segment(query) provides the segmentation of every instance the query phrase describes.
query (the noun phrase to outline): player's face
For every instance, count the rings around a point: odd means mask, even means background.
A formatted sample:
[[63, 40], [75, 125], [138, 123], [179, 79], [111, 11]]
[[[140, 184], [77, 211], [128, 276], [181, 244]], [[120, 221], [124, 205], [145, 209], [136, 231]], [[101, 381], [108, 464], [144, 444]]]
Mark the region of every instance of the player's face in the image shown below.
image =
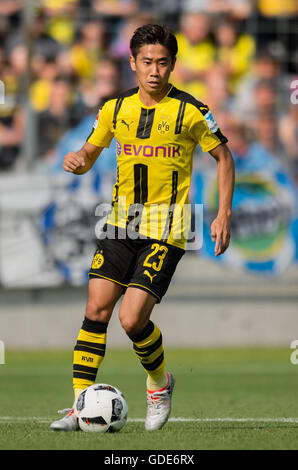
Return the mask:
[[162, 92], [167, 87], [170, 74], [174, 67], [174, 64], [169, 53], [168, 49], [160, 44], [149, 44], [141, 47], [135, 60], [133, 56], [130, 56], [131, 69], [136, 72], [140, 87], [146, 92], [151, 95], [156, 95]]

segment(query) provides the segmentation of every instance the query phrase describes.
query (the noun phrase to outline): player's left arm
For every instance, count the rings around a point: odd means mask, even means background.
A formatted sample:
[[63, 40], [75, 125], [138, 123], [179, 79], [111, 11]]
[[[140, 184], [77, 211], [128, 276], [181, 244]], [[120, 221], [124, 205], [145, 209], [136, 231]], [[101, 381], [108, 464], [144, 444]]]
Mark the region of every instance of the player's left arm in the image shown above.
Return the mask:
[[235, 180], [235, 164], [231, 152], [226, 144], [221, 144], [209, 152], [217, 162], [217, 181], [219, 196], [219, 206], [217, 215], [211, 225], [211, 237], [213, 242], [215, 242], [215, 256], [218, 256], [226, 251], [230, 242], [230, 238], [232, 207], [232, 202]]

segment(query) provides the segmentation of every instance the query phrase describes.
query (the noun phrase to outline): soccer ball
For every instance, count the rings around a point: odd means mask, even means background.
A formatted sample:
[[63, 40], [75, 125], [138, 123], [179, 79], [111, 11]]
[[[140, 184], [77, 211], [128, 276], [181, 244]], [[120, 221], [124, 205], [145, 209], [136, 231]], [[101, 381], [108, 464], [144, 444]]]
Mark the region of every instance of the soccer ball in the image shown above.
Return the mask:
[[75, 414], [78, 419], [80, 430], [87, 432], [98, 432], [102, 433], [107, 432], [117, 432], [121, 430], [125, 424], [127, 419], [128, 409], [127, 403], [124, 396], [116, 387], [106, 384], [94, 384], [82, 391], [77, 400], [75, 406]]

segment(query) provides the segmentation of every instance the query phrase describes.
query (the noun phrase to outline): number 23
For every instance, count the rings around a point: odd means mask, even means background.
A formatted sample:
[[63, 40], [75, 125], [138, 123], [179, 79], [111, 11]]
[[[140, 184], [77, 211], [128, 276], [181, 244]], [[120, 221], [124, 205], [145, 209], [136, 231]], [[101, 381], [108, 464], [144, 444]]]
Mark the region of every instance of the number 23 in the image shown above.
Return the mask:
[[[154, 243], [151, 247], [153, 250], [146, 258], [143, 264], [144, 267], [151, 267], [156, 271], [160, 271], [162, 267], [163, 263], [168, 251], [168, 249], [166, 246], [157, 244], [158, 243]], [[161, 254], [158, 257], [159, 261], [158, 265], [155, 261], [153, 263], [149, 262], [150, 258], [156, 255], [160, 250]]]

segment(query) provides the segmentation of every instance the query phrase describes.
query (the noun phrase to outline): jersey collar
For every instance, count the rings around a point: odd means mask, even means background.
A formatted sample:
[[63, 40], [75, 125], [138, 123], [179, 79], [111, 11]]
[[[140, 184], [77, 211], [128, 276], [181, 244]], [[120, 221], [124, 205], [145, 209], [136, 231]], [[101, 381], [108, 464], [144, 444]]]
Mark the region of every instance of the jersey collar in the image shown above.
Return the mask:
[[144, 104], [143, 103], [140, 98], [140, 89], [138, 89], [138, 91], [136, 95], [139, 103], [140, 104], [142, 108], [149, 109], [151, 109], [161, 105], [162, 104], [166, 101], [167, 101], [169, 93], [170, 93], [173, 88], [173, 85], [171, 84], [169, 84], [170, 86], [168, 91], [164, 97], [157, 103], [153, 106], [147, 106]]

